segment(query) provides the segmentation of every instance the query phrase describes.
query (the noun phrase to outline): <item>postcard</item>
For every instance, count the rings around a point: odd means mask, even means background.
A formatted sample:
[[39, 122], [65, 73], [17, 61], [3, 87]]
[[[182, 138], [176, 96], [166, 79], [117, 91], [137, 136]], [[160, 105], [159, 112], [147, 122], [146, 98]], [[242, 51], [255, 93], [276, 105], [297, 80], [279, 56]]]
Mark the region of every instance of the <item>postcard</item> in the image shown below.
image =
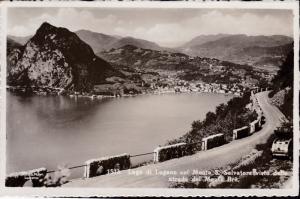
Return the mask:
[[105, 1], [99, 2], [1, 2], [1, 112], [0, 177], [1, 195], [19, 196], [172, 196], [294, 196], [299, 194], [299, 5], [294, 2], [126, 2]]

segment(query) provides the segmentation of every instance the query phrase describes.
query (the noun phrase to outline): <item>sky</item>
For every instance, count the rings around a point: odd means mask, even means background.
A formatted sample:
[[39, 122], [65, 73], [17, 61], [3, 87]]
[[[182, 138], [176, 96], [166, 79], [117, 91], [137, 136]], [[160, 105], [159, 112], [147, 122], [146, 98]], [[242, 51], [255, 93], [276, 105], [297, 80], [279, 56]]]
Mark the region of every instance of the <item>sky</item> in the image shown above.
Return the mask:
[[130, 36], [155, 42], [161, 46], [172, 47], [179, 46], [197, 36], [211, 34], [235, 34], [258, 35], [282, 35], [293, 36], [293, 15], [291, 10], [259, 9], [199, 9], [189, 8], [181, 9], [175, 8], [171, 9], [161, 8], [84, 8], [8, 8], [7, 31], [9, 35], [18, 36], [24, 36], [33, 35], [41, 24], [46, 21], [53, 25], [67, 28], [71, 31], [76, 31], [82, 29], [90, 30], [96, 32], [112, 35], [125, 36]]

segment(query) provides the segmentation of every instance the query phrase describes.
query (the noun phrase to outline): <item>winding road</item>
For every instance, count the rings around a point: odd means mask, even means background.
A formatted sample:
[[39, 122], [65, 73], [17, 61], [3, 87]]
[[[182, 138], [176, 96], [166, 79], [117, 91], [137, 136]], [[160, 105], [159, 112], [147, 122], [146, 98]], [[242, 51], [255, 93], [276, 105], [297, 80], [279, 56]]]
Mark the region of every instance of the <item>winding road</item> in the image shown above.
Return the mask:
[[[279, 126], [284, 115], [280, 112], [278, 108], [269, 103], [268, 92], [263, 92], [255, 94], [266, 118], [266, 122], [261, 130], [250, 136], [239, 140], [235, 140], [225, 145], [206, 151], [201, 151], [193, 155], [171, 160], [164, 162], [145, 166], [134, 169], [120, 171], [120, 173], [100, 176], [88, 179], [76, 179], [64, 185], [66, 187], [106, 187], [113, 188], [111, 187], [128, 188], [164, 188], [169, 187], [169, 181], [168, 180], [170, 176], [166, 175], [157, 174], [157, 172], [175, 172], [179, 173], [188, 170], [192, 171], [196, 169], [202, 171], [213, 169], [226, 166], [239, 160], [243, 156], [249, 154], [256, 144], [264, 143], [273, 132], [276, 127]], [[151, 171], [151, 176], [146, 174]]]

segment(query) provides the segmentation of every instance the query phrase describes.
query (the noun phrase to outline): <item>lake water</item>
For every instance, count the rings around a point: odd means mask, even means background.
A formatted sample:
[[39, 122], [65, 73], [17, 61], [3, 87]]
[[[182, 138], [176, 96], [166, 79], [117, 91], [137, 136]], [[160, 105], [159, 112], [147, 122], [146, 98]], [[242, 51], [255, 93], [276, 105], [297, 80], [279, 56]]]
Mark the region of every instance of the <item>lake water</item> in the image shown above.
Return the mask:
[[195, 120], [204, 119], [205, 115], [208, 111], [214, 111], [216, 106], [229, 100], [233, 96], [226, 96], [222, 94], [200, 93], [186, 94], [188, 93], [176, 94], [151, 95], [93, 100], [86, 98], [76, 99], [62, 96], [48, 97], [42, 97], [38, 96], [25, 98], [7, 93], [7, 173], [44, 167], [50, 170], [64, 164], [70, 166], [83, 164], [88, 159], [96, 158], [124, 153], [128, 153], [132, 155], [142, 153], [151, 152], [159, 145], [165, 144], [167, 140], [179, 137], [191, 129], [191, 123]]

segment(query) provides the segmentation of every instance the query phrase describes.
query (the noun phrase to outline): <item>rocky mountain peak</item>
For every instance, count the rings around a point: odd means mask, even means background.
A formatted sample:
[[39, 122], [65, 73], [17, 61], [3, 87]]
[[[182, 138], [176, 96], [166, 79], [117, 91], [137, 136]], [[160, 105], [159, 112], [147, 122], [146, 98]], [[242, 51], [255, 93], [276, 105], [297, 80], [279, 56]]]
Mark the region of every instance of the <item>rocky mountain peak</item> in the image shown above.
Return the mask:
[[55, 29], [56, 29], [56, 27], [47, 22], [43, 22], [38, 30], [39, 31], [44, 31], [42, 30], [46, 31], [49, 31]]
[[22, 55], [15, 65], [9, 72], [8, 77], [9, 82], [17, 85], [24, 84], [22, 80], [26, 79], [26, 83], [35, 86], [51, 87], [69, 89], [79, 91], [88, 91], [92, 89], [94, 85], [105, 81], [105, 78], [109, 76], [117, 73], [109, 64], [95, 55], [91, 47], [84, 42], [74, 33], [65, 28], [56, 27], [46, 22], [40, 26], [36, 33], [26, 44]]
[[54, 26], [46, 22], [44, 22], [37, 31], [33, 38], [32, 37], [31, 41], [39, 45], [52, 48], [54, 47], [58, 48], [62, 51], [66, 51], [67, 54], [70, 49], [77, 59], [88, 59], [94, 56], [94, 53], [91, 47], [85, 43], [74, 33], [65, 28], [57, 27]]

